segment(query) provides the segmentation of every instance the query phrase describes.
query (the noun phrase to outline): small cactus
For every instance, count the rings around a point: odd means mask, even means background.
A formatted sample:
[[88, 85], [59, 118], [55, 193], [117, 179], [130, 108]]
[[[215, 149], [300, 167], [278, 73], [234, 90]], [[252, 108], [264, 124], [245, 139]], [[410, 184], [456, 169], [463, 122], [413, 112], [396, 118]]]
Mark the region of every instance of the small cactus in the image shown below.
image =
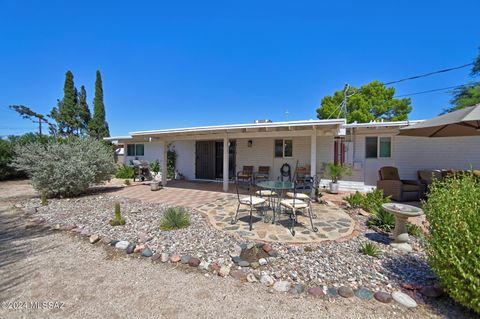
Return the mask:
[[114, 210], [115, 216], [116, 217], [112, 220], [110, 220], [110, 225], [114, 226], [123, 225], [125, 224], [125, 220], [122, 218], [121, 213], [120, 204], [119, 202], [115, 202]]
[[43, 193], [42, 191], [41, 196], [41, 205], [44, 206], [48, 205], [48, 202], [47, 197], [44, 191]]

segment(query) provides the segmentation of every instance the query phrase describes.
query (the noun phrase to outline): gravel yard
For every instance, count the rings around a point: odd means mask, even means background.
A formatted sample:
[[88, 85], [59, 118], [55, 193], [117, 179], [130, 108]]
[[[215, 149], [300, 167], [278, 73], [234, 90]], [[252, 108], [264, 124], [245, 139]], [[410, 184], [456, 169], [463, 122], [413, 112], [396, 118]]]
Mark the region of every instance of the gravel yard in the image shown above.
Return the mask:
[[[125, 240], [135, 243], [149, 238], [148, 245], [153, 251], [165, 252], [169, 254], [188, 255], [207, 261], [233, 266], [228, 253], [236, 246], [246, 241], [210, 226], [202, 215], [194, 210], [190, 211], [191, 227], [174, 231], [161, 231], [159, 227], [160, 220], [165, 210], [165, 205], [138, 201], [110, 195], [93, 195], [73, 199], [50, 199], [48, 206], [40, 206], [32, 217], [44, 219], [48, 225], [61, 228], [68, 225], [77, 225], [76, 231], [85, 235], [96, 234], [103, 238]], [[367, 229], [359, 236], [343, 242], [333, 241], [308, 245], [295, 245], [279, 243], [272, 243], [278, 254], [278, 258], [270, 258], [270, 262], [260, 270], [277, 279], [295, 281], [310, 286], [337, 286], [346, 285], [356, 288], [363, 286], [373, 290], [384, 290], [390, 292], [398, 288], [404, 283], [419, 285], [431, 284], [433, 277], [426, 264], [425, 255], [421, 249], [408, 254], [393, 249], [389, 246], [387, 237]], [[367, 256], [359, 252], [360, 245], [373, 239], [383, 252], [378, 258]], [[116, 201], [121, 203], [123, 216], [127, 225], [113, 227], [107, 222], [113, 218], [113, 208]], [[38, 199], [32, 199], [27, 204], [28, 208], [39, 206]], [[355, 217], [362, 223], [361, 217]]]
[[[298, 295], [277, 292], [260, 284], [242, 283], [232, 277], [222, 278], [213, 274], [194, 271], [189, 266], [166, 263], [153, 263], [147, 258], [127, 254], [107, 245], [92, 245], [75, 233], [53, 231], [40, 227], [26, 228], [22, 205], [35, 202], [39, 199], [25, 199], [33, 194], [25, 186], [25, 182], [0, 183], [0, 214], [2, 221], [0, 231], [1, 262], [0, 267], [1, 300], [0, 318], [49, 317], [95, 318], [100, 317], [114, 318], [135, 317], [184, 318], [188, 317], [263, 318], [309, 318], [314, 317], [337, 318], [398, 318], [441, 317], [474, 318], [468, 311], [457, 306], [448, 297], [432, 300], [411, 310], [394, 303], [383, 304], [373, 300], [366, 301], [356, 298], [317, 299], [306, 294]], [[107, 222], [113, 215], [113, 202], [120, 199], [104, 195], [94, 195], [71, 200], [51, 200], [47, 208], [39, 209], [38, 217], [44, 217], [47, 223], [68, 225], [74, 223], [90, 233], [136, 241], [141, 233], [153, 237], [150, 242], [153, 250], [162, 250], [170, 253], [189, 254], [214, 261], [230, 262], [228, 257], [229, 249], [242, 241], [219, 233], [204, 223], [202, 216], [192, 214], [192, 226], [185, 230], [166, 233], [159, 230], [158, 225], [163, 206], [156, 204], [135, 203], [122, 205], [128, 227], [116, 227], [112, 232]], [[291, 271], [298, 271], [298, 281], [305, 280], [306, 285], [330, 285], [328, 279], [333, 278], [332, 283], [368, 286], [372, 283], [388, 290], [388, 285], [373, 274], [380, 273], [395, 287], [408, 277], [417, 282], [429, 279], [417, 272], [424, 272], [424, 257], [419, 254], [409, 257], [399, 255], [382, 246], [382, 257], [375, 259], [357, 253], [359, 244], [368, 238], [363, 236], [343, 243], [325, 243], [315, 246], [273, 245], [279, 255], [266, 265], [265, 271], [291, 280]], [[56, 302], [62, 309], [5, 309], [5, 304], [32, 302]], [[12, 189], [17, 188], [22, 191], [17, 193]], [[309, 280], [310, 270], [314, 278]]]

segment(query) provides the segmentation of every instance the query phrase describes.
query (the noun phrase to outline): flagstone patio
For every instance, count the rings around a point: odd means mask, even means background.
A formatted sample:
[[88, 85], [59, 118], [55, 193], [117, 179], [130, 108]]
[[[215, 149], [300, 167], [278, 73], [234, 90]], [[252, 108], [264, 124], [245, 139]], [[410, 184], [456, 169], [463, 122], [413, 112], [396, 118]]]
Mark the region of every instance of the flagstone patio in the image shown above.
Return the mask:
[[317, 216], [314, 220], [314, 225], [318, 228], [318, 232], [313, 232], [308, 216], [298, 215], [298, 222], [295, 227], [296, 235], [293, 237], [288, 227], [290, 223], [287, 215], [278, 213], [275, 224], [271, 223], [273, 211], [266, 210], [267, 218], [265, 222], [261, 212], [254, 212], [253, 227], [251, 231], [249, 229], [249, 211], [241, 208], [239, 212], [239, 217], [236, 224], [231, 224], [231, 222], [236, 210], [238, 201], [236, 195], [227, 195], [225, 197], [204, 205], [194, 208], [198, 211], [204, 214], [208, 219], [211, 225], [216, 228], [249, 240], [257, 240], [274, 242], [297, 243], [312, 243], [336, 240], [343, 237], [349, 236], [353, 231], [355, 227], [355, 222], [349, 215], [340, 208], [323, 204], [312, 204], [313, 213]]
[[266, 211], [267, 216], [266, 220], [262, 214], [254, 211], [253, 230], [249, 231], [249, 211], [241, 207], [239, 213], [237, 223], [232, 225], [231, 222], [236, 210], [238, 202], [236, 194], [221, 192], [221, 183], [201, 182], [174, 181], [164, 188], [158, 191], [151, 191], [148, 183], [137, 183], [131, 186], [121, 188], [115, 191], [115, 195], [142, 201], [165, 204], [169, 206], [181, 206], [193, 209], [205, 216], [211, 226], [215, 228], [229, 233], [246, 240], [253, 240], [290, 243], [314, 243], [344, 239], [351, 235], [355, 228], [355, 221], [342, 209], [330, 201], [330, 205], [313, 203], [312, 208], [314, 215], [314, 225], [318, 228], [318, 232], [313, 232], [308, 217], [303, 215], [298, 215], [298, 222], [295, 227], [296, 235], [293, 237], [289, 229], [290, 221], [287, 215], [278, 213], [275, 224], [271, 223], [273, 213], [271, 209]]

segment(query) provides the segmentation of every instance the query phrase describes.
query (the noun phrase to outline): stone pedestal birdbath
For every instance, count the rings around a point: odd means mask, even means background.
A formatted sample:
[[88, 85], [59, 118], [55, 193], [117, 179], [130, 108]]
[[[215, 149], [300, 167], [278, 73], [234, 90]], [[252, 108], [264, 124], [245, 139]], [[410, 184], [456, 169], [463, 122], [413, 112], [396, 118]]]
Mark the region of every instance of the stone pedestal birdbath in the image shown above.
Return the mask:
[[406, 226], [407, 219], [410, 217], [414, 217], [419, 216], [423, 214], [423, 210], [417, 207], [409, 205], [396, 203], [386, 203], [381, 206], [388, 212], [394, 214], [396, 222], [395, 223], [395, 227], [393, 231], [393, 237], [394, 241], [391, 246], [404, 251], [408, 252], [412, 251], [412, 246], [408, 243], [409, 239], [408, 232]]

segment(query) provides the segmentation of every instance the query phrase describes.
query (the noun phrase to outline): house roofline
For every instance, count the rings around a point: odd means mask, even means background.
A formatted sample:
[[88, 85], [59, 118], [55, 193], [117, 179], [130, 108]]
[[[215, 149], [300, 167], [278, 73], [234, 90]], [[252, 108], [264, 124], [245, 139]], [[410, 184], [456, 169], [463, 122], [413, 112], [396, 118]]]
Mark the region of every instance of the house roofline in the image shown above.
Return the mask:
[[104, 139], [109, 141], [131, 139], [135, 137], [153, 135], [157, 135], [180, 134], [184, 133], [209, 132], [217, 132], [242, 129], [265, 128], [298, 127], [332, 125], [337, 125], [340, 127], [345, 124], [345, 119], [330, 119], [326, 120], [307, 120], [293, 121], [275, 122], [261, 123], [239, 124], [222, 125], [212, 126], [204, 126], [184, 128], [180, 128], [157, 130], [138, 131], [130, 132], [130, 136], [112, 136]]
[[357, 123], [352, 123], [343, 125], [343, 128], [366, 128], [373, 127], [371, 128], [382, 127], [396, 127], [407, 126], [419, 123], [424, 121], [426, 120], [407, 120], [405, 121], [379, 122]]

